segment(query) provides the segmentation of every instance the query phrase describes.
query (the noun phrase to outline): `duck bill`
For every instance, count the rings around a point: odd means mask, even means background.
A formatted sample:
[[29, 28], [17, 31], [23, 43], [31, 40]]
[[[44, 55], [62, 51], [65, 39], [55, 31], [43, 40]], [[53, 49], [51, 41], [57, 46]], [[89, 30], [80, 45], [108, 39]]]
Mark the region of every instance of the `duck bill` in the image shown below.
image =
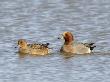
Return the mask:
[[58, 39], [62, 39], [63, 41], [64, 37], [62, 34], [58, 37]]
[[16, 48], [18, 48], [18, 46], [13, 47]]

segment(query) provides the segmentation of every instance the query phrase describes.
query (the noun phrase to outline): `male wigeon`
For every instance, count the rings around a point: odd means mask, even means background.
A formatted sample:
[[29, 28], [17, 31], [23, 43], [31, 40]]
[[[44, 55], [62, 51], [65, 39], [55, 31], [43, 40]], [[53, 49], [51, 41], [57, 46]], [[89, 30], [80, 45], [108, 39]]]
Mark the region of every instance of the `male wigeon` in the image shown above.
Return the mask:
[[37, 43], [32, 44], [28, 44], [26, 40], [24, 39], [19, 39], [18, 42], [19, 49], [19, 53], [28, 54], [42, 55], [46, 55], [50, 53], [50, 49], [48, 47], [49, 43], [43, 44], [35, 44]]
[[74, 38], [71, 32], [64, 32], [62, 35], [63, 39], [65, 40], [63, 45], [60, 50], [62, 52], [72, 53], [77, 54], [86, 54], [91, 53], [95, 46], [96, 47], [95, 45], [94, 47], [94, 43], [76, 43], [74, 42]]

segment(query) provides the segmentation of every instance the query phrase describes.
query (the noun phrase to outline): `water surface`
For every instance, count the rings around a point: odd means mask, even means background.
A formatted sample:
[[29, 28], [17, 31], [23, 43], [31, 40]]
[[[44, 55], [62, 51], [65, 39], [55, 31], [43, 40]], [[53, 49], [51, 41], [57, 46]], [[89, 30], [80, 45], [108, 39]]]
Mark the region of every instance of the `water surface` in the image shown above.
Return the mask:
[[[110, 0], [0, 0], [0, 82], [110, 82], [110, 45], [110, 11]], [[65, 31], [70, 31], [74, 34], [76, 41], [87, 42], [95, 42], [97, 47], [96, 47], [94, 51], [96, 53], [89, 55], [82, 55], [68, 56], [62, 55], [58, 52], [63, 42], [64, 41], [60, 41], [56, 38], [58, 37], [60, 33], [64, 32]], [[28, 42], [41, 42], [43, 43], [50, 42], [50, 47], [54, 48], [53, 49], [53, 53], [47, 56], [43, 57], [33, 57], [20, 55], [17, 53], [17, 49], [13, 48], [16, 46], [16, 41], [21, 38], [23, 38], [28, 40]]]

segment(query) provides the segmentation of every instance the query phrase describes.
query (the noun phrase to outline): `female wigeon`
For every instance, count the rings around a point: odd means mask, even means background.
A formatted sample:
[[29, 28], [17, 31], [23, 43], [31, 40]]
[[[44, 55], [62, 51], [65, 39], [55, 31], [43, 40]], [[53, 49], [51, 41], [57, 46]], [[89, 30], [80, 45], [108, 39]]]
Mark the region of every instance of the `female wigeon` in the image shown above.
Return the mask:
[[19, 39], [18, 42], [19, 49], [19, 53], [28, 54], [42, 55], [46, 55], [50, 53], [50, 49], [48, 47], [49, 43], [45, 44], [35, 44], [37, 43], [32, 44], [28, 44], [26, 40], [24, 39]]
[[74, 42], [74, 38], [71, 32], [64, 32], [62, 35], [65, 41], [63, 45], [60, 50], [62, 52], [72, 53], [77, 54], [84, 54], [91, 53], [95, 46], [96, 47], [95, 45], [94, 47], [94, 43], [76, 43]]

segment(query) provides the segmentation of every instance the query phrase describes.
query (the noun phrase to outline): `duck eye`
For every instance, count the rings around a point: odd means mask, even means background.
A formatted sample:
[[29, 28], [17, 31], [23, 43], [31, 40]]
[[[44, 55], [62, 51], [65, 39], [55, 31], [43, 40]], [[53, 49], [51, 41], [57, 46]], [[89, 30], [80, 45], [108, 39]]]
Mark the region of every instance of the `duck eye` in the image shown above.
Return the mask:
[[21, 45], [23, 42], [20, 42]]

